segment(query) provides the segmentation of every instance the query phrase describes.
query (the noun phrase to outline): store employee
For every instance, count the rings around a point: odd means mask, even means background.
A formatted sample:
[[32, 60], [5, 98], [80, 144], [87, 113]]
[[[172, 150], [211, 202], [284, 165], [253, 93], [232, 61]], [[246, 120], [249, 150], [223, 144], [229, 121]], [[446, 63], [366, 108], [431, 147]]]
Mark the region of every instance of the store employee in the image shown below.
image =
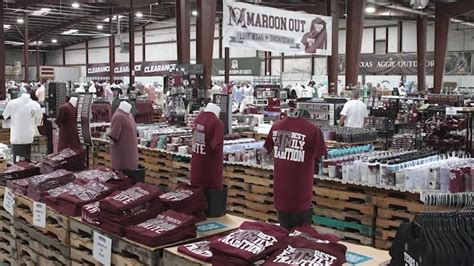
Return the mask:
[[360, 95], [360, 91], [357, 89], [352, 90], [352, 99], [346, 102], [340, 114], [340, 118], [339, 123], [340, 126], [358, 128], [362, 128], [364, 125], [364, 118], [368, 116], [367, 107], [363, 102], [359, 100]]

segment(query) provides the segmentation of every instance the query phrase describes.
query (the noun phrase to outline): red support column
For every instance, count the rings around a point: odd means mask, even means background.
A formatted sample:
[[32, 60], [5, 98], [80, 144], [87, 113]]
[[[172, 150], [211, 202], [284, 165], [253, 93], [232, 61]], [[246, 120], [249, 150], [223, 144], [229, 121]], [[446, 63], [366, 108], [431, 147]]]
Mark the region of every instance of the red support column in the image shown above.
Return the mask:
[[229, 60], [230, 62], [229, 53], [229, 48], [227, 47], [225, 47], [224, 65], [224, 81], [226, 85], [229, 84], [230, 80], [229, 73]]
[[66, 53], [65, 46], [63, 46], [62, 49], [62, 61], [63, 59], [62, 63], [64, 67], [66, 64]]
[[450, 19], [448, 14], [443, 9], [444, 5], [438, 4], [435, 9], [435, 32], [434, 63], [434, 73], [433, 71], [434, 78], [434, 82], [433, 93], [440, 93], [441, 91], [443, 80], [445, 61], [447, 49], [447, 40], [448, 36], [449, 26]]
[[215, 29], [215, 24], [217, 1], [215, 0], [197, 0], [197, 9], [198, 13], [197, 22], [197, 63], [204, 65], [204, 84], [206, 88], [211, 88], [212, 56], [213, 58], [214, 33]]
[[427, 16], [418, 16], [417, 19], [417, 64], [418, 62], [417, 69], [417, 75], [418, 91], [423, 93], [426, 89], [426, 62], [427, 28]]
[[269, 52], [267, 52], [267, 72], [268, 76], [271, 76], [272, 74], [272, 54], [269, 50]]
[[115, 37], [114, 33], [112, 9], [109, 9], [109, 30], [110, 34], [109, 39], [109, 65], [110, 69], [109, 74], [109, 80], [111, 84], [114, 82], [114, 78], [115, 58]]
[[85, 54], [86, 68], [89, 63], [89, 43], [87, 39], [85, 42]]
[[0, 100], [4, 100], [6, 98], [5, 77], [5, 37], [3, 25], [4, 23], [4, 0], [0, 0], [0, 25], [2, 25], [2, 27], [0, 27]]
[[130, 89], [132, 89], [135, 82], [135, 41], [134, 20], [134, 15], [133, 0], [130, 0], [129, 22], [129, 73]]
[[352, 0], [347, 2], [347, 19], [346, 42], [346, 87], [353, 88], [357, 85], [359, 63], [360, 57], [362, 38], [364, 19], [364, 12], [366, 1], [364, 0]]
[[24, 13], [24, 51], [23, 49], [24, 57], [24, 79], [27, 83], [29, 80], [29, 41], [28, 22], [28, 17], [26, 13]]
[[[331, 56], [327, 57], [327, 62], [328, 84], [328, 93], [333, 94], [337, 93], [337, 89], [338, 85], [337, 83], [338, 79], [338, 45], [339, 23], [339, 5], [338, 0], [327, 0], [327, 15], [332, 17], [332, 38]], [[313, 59], [312, 66], [314, 65], [314, 58], [313, 56], [312, 61]], [[314, 73], [311, 74], [314, 75]]]
[[146, 60], [146, 25], [143, 25], [142, 30], [142, 62], [145, 62]]
[[36, 43], [36, 55], [35, 53], [36, 57], [36, 81], [40, 81], [40, 61], [39, 44], [37, 40]]
[[[190, 59], [190, 14], [191, 16], [190, 8], [190, 4], [189, 0], [176, 0], [176, 12], [177, 34], [177, 45], [178, 61], [185, 63], [189, 63]], [[202, 13], [199, 10], [199, 16], [200, 18]]]

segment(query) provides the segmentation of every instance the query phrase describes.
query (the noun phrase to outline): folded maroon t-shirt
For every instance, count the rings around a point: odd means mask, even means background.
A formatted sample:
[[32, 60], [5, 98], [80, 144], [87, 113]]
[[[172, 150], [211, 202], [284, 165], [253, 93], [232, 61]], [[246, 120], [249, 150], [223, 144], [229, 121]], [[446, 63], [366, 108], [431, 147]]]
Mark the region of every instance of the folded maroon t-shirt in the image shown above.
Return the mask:
[[201, 241], [193, 243], [182, 245], [178, 247], [178, 252], [180, 252], [187, 255], [202, 261], [206, 262], [210, 262], [213, 255], [209, 245], [210, 241], [206, 240], [205, 241]]
[[342, 266], [342, 264], [346, 262], [345, 255], [347, 249], [344, 245], [336, 243], [328, 243], [330, 244], [319, 243], [300, 236], [295, 237], [288, 237], [285, 241], [285, 245], [271, 255], [270, 258], [265, 261], [264, 265], [274, 266], [283, 265], [329, 265]]
[[298, 236], [320, 243], [327, 243], [331, 242], [335, 243], [339, 241], [339, 239], [336, 235], [328, 234], [322, 234], [318, 233], [315, 229], [308, 225], [305, 225], [293, 228], [289, 235], [290, 237], [293, 236]]
[[288, 235], [288, 231], [281, 227], [263, 222], [244, 222], [238, 229], [229, 234], [210, 243], [211, 250], [242, 259], [248, 262], [252, 262], [265, 257], [281, 246], [283, 241]]
[[99, 202], [97, 201], [83, 206], [81, 210], [82, 210], [81, 216], [81, 220], [89, 224], [97, 226], [100, 225], [100, 213]]
[[126, 210], [128, 210], [143, 204], [153, 199], [158, 198], [162, 191], [157, 187], [153, 185], [141, 183], [138, 183], [128, 189], [123, 191], [117, 192], [104, 199], [100, 201], [100, 206], [101, 210], [106, 210], [112, 212], [120, 213]]

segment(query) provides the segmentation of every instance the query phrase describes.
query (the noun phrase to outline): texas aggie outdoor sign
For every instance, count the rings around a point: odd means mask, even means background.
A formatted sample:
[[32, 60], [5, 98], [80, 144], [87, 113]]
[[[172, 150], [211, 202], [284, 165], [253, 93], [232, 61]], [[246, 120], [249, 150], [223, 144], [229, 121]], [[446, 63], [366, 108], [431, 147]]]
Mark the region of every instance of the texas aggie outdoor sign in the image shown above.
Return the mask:
[[331, 55], [331, 34], [332, 30], [331, 17], [310, 14], [302, 12], [290, 11], [258, 5], [249, 4], [230, 0], [224, 0], [223, 15], [223, 30], [225, 47], [249, 49], [289, 53], [306, 53], [322, 55]]
[[[135, 63], [135, 76], [161, 76], [169, 74], [181, 70], [182, 67], [183, 66], [174, 61], [156, 61], [150, 62]], [[87, 76], [96, 77], [104, 77], [109, 75], [110, 68], [110, 64], [104, 63], [106, 64], [91, 64], [87, 65]], [[129, 76], [129, 63], [115, 63], [113, 71], [114, 71], [114, 76]]]

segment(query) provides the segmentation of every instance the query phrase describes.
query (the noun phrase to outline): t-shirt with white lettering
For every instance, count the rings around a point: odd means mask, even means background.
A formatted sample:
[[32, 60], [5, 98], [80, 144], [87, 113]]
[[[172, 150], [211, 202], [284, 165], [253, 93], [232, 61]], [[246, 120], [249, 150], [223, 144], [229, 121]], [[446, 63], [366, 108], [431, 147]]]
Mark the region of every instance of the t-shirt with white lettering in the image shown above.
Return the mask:
[[313, 192], [312, 193], [315, 168], [315, 161], [319, 159], [328, 152], [320, 129], [303, 118], [299, 117], [287, 117], [273, 125], [264, 145], [268, 152], [273, 153], [274, 161], [274, 205], [277, 210], [281, 212], [300, 213], [307, 211], [311, 207]]
[[4, 119], [11, 118], [11, 125], [10, 140], [11, 144], [31, 144], [37, 131], [37, 127], [42, 120], [42, 111], [39, 103], [32, 100], [28, 97], [20, 97], [9, 102], [4, 110], [3, 115]]
[[362, 128], [364, 125], [364, 118], [368, 116], [367, 107], [362, 101], [358, 100], [351, 100], [347, 102], [346, 102], [340, 114], [346, 116], [346, 118], [344, 122], [344, 127]]

